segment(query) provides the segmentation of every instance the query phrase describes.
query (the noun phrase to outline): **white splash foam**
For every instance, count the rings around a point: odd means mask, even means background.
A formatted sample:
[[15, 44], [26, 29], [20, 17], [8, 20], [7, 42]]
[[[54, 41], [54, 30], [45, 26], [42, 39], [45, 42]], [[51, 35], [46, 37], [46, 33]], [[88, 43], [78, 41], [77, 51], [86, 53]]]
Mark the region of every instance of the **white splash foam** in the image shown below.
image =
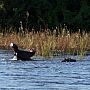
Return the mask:
[[17, 56], [15, 56], [11, 59], [9, 60], [17, 60]]

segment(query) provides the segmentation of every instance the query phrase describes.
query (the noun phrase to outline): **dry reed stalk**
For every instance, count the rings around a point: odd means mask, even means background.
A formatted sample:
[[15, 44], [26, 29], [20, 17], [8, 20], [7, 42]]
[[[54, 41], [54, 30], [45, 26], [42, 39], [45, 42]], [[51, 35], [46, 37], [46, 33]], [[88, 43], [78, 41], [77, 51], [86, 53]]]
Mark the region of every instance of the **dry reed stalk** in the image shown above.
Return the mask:
[[10, 43], [12, 42], [16, 43], [19, 47], [29, 49], [34, 47], [35, 49], [36, 47], [37, 53], [35, 54], [45, 56], [50, 56], [52, 51], [55, 50], [53, 51], [57, 50], [55, 51], [60, 50], [61, 52], [74, 53], [72, 54], [76, 53], [81, 55], [82, 57], [88, 49], [89, 51], [90, 49], [90, 34], [88, 33], [83, 32], [82, 36], [80, 33], [81, 32], [73, 33], [70, 34], [70, 32], [64, 28], [60, 31], [62, 32], [60, 33], [58, 29], [58, 37], [57, 35], [56, 37], [56, 33], [57, 31], [55, 30], [54, 29], [53, 33], [49, 31], [41, 32], [34, 33], [33, 31], [25, 34], [26, 35], [24, 35], [20, 33], [16, 34], [16, 33], [5, 34], [4, 37], [1, 32], [0, 35], [0, 47], [3, 47], [8, 48]]

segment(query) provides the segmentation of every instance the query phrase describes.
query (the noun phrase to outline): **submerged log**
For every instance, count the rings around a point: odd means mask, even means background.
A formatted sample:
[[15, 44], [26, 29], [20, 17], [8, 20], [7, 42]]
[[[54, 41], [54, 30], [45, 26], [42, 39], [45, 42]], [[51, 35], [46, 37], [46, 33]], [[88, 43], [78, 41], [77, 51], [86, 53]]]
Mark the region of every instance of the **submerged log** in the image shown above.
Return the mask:
[[76, 60], [74, 59], [68, 58], [64, 58], [66, 59], [62, 60], [62, 62], [76, 62]]

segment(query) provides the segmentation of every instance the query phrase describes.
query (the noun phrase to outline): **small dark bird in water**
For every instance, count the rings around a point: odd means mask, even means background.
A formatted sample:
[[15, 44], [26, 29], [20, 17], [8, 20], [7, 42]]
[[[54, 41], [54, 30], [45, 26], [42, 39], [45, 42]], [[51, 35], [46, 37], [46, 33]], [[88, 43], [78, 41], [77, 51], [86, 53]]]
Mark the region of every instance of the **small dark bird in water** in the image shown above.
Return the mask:
[[62, 62], [76, 62], [76, 60], [74, 59], [69, 58], [65, 58]]
[[13, 43], [11, 43], [10, 46], [14, 51], [14, 56], [16, 56], [17, 60], [30, 60], [33, 55], [35, 55], [36, 50], [33, 48], [31, 50], [27, 51], [19, 50], [17, 45]]

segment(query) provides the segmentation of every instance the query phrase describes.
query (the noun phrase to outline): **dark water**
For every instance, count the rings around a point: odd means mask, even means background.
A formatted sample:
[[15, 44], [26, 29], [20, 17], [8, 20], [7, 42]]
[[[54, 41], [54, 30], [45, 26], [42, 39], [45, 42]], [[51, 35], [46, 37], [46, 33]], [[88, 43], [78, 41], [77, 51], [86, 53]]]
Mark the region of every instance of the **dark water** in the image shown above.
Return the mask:
[[68, 63], [62, 62], [60, 61], [63, 59], [57, 58], [53, 58], [50, 60], [44, 59], [43, 61], [43, 58], [34, 57], [34, 60], [36, 61], [17, 61], [11, 60], [9, 59], [13, 57], [13, 52], [11, 51], [0, 50], [0, 90], [90, 90], [90, 56], [84, 57], [85, 58], [81, 61]]

